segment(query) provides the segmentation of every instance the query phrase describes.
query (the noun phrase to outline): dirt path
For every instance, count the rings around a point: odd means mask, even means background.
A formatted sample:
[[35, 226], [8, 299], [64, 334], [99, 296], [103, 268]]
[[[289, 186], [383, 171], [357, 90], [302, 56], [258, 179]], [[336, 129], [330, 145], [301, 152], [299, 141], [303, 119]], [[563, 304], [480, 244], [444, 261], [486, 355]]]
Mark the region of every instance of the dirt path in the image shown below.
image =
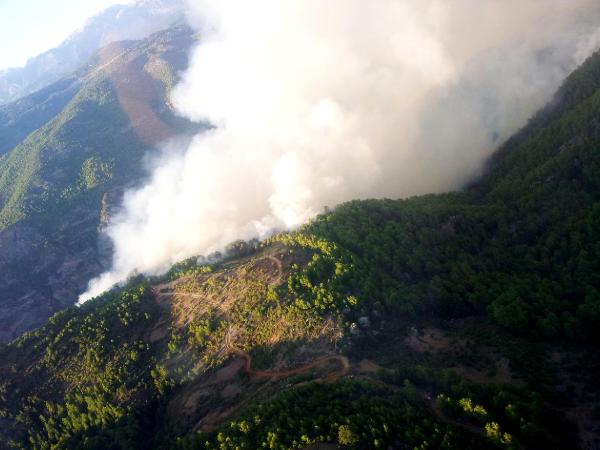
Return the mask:
[[[471, 433], [486, 437], [484, 429], [480, 427], [452, 419], [445, 414], [440, 408], [435, 399], [427, 399], [431, 412], [441, 421], [450, 425], [461, 428]], [[524, 447], [516, 440], [517, 448], [524, 450]]]
[[281, 283], [283, 279], [283, 269], [281, 260], [272, 255], [268, 255], [267, 258], [275, 263], [278, 269], [278, 279], [277, 284], [281, 284]]
[[341, 377], [347, 374], [350, 368], [349, 362], [347, 358], [339, 355], [331, 355], [322, 357], [296, 368], [284, 370], [256, 370], [252, 368], [252, 357], [247, 353], [237, 349], [232, 349], [232, 353], [244, 359], [244, 366], [243, 370], [252, 378], [269, 378], [273, 380], [277, 380], [307, 373], [317, 367], [333, 361], [340, 363], [340, 369], [324, 378], [323, 381], [332, 381]]
[[[294, 369], [280, 370], [256, 370], [252, 368], [252, 357], [247, 353], [235, 348], [229, 348], [229, 352], [243, 359], [244, 365], [240, 368], [252, 379], [266, 379], [269, 381], [276, 381], [293, 376], [306, 373], [317, 367], [333, 361], [340, 363], [340, 369], [318, 380], [322, 382], [332, 382], [344, 376], [349, 372], [350, 364], [346, 357], [338, 355], [330, 355], [322, 357]], [[193, 428], [194, 432], [201, 430], [204, 431], [209, 431], [213, 429], [221, 422], [225, 420], [255, 397], [266, 385], [262, 385], [255, 393], [238, 404], [223, 411], [215, 411], [202, 418]]]
[[204, 294], [193, 293], [180, 291], [166, 292], [161, 292], [155, 289], [153, 292], [154, 294], [155, 300], [159, 305], [163, 307], [167, 305], [168, 300], [176, 297], [181, 298], [189, 298], [204, 301], [208, 305], [214, 308], [218, 309], [222, 309], [222, 303], [216, 302], [210, 298], [211, 297]]
[[432, 400], [427, 400], [430, 408], [434, 415], [441, 421], [448, 424], [458, 427], [462, 428], [472, 433], [480, 435], [485, 436], [483, 429], [474, 425], [469, 424], [457, 421], [448, 417], [440, 408], [435, 399], [430, 399]]

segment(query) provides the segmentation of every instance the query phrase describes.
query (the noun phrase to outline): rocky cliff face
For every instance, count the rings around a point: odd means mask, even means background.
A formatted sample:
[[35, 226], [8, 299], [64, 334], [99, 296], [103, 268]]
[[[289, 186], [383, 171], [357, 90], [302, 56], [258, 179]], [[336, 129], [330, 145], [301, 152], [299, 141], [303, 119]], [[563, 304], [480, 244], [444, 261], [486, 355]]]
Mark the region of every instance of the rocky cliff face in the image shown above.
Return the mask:
[[6, 342], [39, 325], [55, 312], [71, 304], [85, 286], [86, 277], [91, 277], [102, 269], [102, 265], [93, 246], [86, 245], [96, 239], [97, 214], [90, 210], [79, 209], [73, 211], [69, 218], [74, 220], [48, 233], [43, 230], [24, 222], [17, 223], [0, 232], [0, 291], [3, 295], [0, 299], [0, 342]]

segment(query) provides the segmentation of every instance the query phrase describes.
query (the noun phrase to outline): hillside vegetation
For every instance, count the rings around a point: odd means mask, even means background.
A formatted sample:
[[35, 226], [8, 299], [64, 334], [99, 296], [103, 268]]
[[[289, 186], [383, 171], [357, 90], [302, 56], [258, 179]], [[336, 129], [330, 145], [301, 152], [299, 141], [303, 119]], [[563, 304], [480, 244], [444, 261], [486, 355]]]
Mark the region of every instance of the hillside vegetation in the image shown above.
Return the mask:
[[168, 103], [169, 93], [177, 78], [177, 73], [187, 66], [187, 51], [193, 41], [191, 29], [178, 27], [154, 35], [143, 41], [130, 41], [114, 43], [104, 48], [82, 69], [75, 74], [13, 104], [0, 106], [0, 163], [0, 246], [3, 250], [0, 260], [0, 270], [3, 274], [0, 284], [0, 342], [5, 342], [41, 324], [54, 313], [74, 303], [90, 278], [97, 275], [110, 264], [110, 248], [99, 232], [120, 200], [123, 190], [139, 182], [145, 176], [143, 160], [161, 142], [180, 133], [191, 132], [191, 125], [176, 115]]
[[72, 307], [52, 317], [46, 325], [10, 343], [0, 351], [0, 434], [7, 447], [57, 448], [307, 449], [326, 442], [333, 448], [557, 449], [592, 448], [599, 441], [600, 399], [597, 383], [599, 374], [600, 274], [600, 54], [596, 54], [566, 81], [553, 103], [499, 150], [481, 180], [461, 192], [399, 200], [353, 201], [317, 218], [297, 232], [280, 234], [263, 243], [234, 243], [220, 262], [199, 264], [196, 259], [184, 261], [160, 278], [138, 277], [79, 308]]

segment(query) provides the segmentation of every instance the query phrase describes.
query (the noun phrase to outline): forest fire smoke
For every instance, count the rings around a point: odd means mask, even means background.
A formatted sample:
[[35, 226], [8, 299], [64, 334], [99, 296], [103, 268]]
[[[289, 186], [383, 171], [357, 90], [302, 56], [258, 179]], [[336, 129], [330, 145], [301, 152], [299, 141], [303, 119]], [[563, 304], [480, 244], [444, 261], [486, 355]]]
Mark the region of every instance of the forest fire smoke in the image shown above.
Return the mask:
[[354, 198], [399, 197], [456, 189], [480, 173], [483, 162], [502, 141], [524, 124], [534, 111], [548, 101], [566, 75], [599, 45], [600, 3], [595, 0], [385, 0], [370, 3], [361, 0], [209, 0], [189, 2], [189, 22], [200, 31], [200, 43], [193, 51], [190, 66], [172, 97], [180, 113], [193, 120], [209, 122], [215, 127], [195, 137], [186, 149], [166, 149], [153, 167], [147, 185], [126, 194], [121, 212], [114, 218], [108, 232], [115, 245], [113, 269], [94, 280], [79, 302], [93, 297], [123, 279], [135, 269], [144, 273], [160, 273], [182, 258], [217, 251], [233, 240], [267, 236], [273, 230], [297, 227], [324, 209]]

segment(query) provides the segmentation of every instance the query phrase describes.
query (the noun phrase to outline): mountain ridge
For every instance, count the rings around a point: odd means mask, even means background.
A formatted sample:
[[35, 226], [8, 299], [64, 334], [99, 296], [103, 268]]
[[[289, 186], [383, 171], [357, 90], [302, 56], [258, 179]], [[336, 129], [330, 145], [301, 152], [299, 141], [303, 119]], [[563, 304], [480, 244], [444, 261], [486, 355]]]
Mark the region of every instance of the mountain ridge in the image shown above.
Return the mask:
[[[34, 448], [124, 448], [231, 449], [238, 448], [309, 449], [321, 444], [336, 448], [532, 448], [591, 448], [599, 442], [597, 420], [600, 409], [598, 334], [600, 322], [600, 160], [597, 118], [600, 113], [600, 53], [594, 54], [559, 90], [554, 105], [537, 116], [493, 157], [485, 175], [466, 191], [398, 200], [367, 200], [346, 202], [294, 232], [283, 233], [263, 242], [238, 242], [230, 245], [221, 260], [209, 262], [195, 258], [180, 262], [162, 277], [137, 277], [78, 308], [73, 306], [53, 316], [43, 327], [26, 334], [0, 349], [0, 420], [4, 420], [4, 443], [28, 442]], [[565, 95], [585, 72], [593, 75], [574, 100]]]
[[[145, 174], [141, 161], [160, 141], [194, 128], [170, 109], [167, 100], [168, 93], [187, 62], [187, 50], [193, 41], [191, 29], [179, 27], [158, 33], [143, 41], [129, 41], [104, 47], [93, 62], [70, 77], [13, 104], [0, 107], [0, 116], [7, 111], [13, 111], [13, 128], [5, 127], [6, 132], [24, 139], [0, 158], [0, 241], [2, 245], [2, 284], [0, 340], [7, 340], [41, 322], [57, 310], [76, 301], [88, 281], [105, 267], [110, 249], [101, 234], [101, 216], [118, 203], [123, 190], [139, 181]], [[43, 100], [41, 111], [35, 110], [39, 97]], [[28, 251], [21, 243], [30, 239], [31, 245]]]
[[45, 87], [79, 69], [99, 48], [112, 42], [144, 38], [153, 33], [173, 26], [178, 22], [183, 22], [183, 13], [181, 4], [178, 0], [172, 1], [159, 0], [151, 2], [144, 0], [128, 5], [115, 5], [89, 19], [83, 27], [71, 35], [59, 46], [29, 59], [24, 67], [0, 70], [0, 104], [8, 103]]

